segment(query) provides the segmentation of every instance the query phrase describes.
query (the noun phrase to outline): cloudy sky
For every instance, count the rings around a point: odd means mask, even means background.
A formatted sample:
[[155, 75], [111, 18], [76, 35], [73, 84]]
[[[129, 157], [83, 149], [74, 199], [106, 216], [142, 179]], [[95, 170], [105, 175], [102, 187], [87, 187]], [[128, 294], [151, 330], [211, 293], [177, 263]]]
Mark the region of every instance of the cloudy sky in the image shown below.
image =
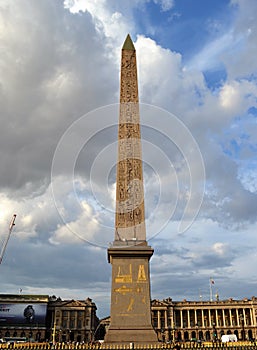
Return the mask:
[[0, 4], [0, 145], [0, 231], [1, 247], [7, 236], [12, 214], [17, 214], [16, 224], [9, 241], [1, 267], [1, 293], [34, 293], [39, 293], [75, 299], [91, 298], [97, 303], [99, 317], [109, 316], [111, 268], [107, 261], [107, 248], [114, 238], [115, 171], [119, 92], [120, 51], [128, 32], [134, 42], [137, 53], [144, 168], [147, 239], [155, 251], [151, 261], [151, 280], [152, 298], [181, 300], [185, 298], [189, 300], [209, 299], [209, 278], [214, 278], [213, 294], [218, 293], [221, 299], [257, 296], [256, 255], [257, 188], [256, 183], [257, 155], [257, 25], [256, 21], [257, 3], [253, 0], [70, 0], [64, 1], [2, 0]]

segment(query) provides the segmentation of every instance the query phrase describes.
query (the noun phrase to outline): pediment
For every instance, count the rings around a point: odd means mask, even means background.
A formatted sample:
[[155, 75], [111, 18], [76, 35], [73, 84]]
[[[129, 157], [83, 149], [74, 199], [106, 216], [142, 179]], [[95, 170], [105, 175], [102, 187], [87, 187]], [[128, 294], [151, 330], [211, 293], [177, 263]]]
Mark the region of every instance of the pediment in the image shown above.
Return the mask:
[[68, 301], [62, 304], [62, 307], [85, 307], [85, 303], [77, 300], [71, 300], [69, 301]]
[[154, 299], [153, 301], [152, 299], [151, 306], [154, 307], [154, 306], [158, 307], [156, 306], [160, 307], [163, 306], [161, 307], [165, 307], [169, 304], [167, 302], [158, 300], [159, 299]]

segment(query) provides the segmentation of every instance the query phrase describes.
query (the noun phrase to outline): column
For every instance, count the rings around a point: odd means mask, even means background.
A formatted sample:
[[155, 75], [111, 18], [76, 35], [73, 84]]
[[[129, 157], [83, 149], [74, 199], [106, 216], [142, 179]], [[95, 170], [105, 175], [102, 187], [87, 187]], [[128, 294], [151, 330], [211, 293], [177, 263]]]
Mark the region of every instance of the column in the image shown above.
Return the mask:
[[237, 308], [236, 310], [236, 319], [237, 317], [236, 324], [238, 326], [240, 326], [239, 313]]
[[166, 308], [164, 316], [165, 318], [165, 327], [163, 328], [167, 329], [168, 328], [167, 319], [167, 310]]
[[218, 313], [218, 309], [215, 309], [215, 316], [216, 322], [215, 320], [216, 326], [221, 326], [221, 324], [219, 322]]
[[212, 327], [211, 316], [211, 311], [209, 308], [208, 312], [209, 320], [209, 327]]
[[180, 316], [181, 324], [181, 328], [183, 328], [183, 310], [180, 310]]
[[250, 325], [252, 326], [256, 325], [255, 324], [253, 320], [253, 309], [251, 308], [249, 308], [250, 320]]
[[232, 317], [232, 313], [230, 308], [229, 310], [229, 326], [233, 326]]
[[160, 316], [160, 312], [158, 309], [157, 314], [158, 318], [156, 319], [158, 320], [157, 323], [157, 328], [160, 329], [161, 327]]
[[226, 320], [225, 315], [225, 311], [226, 310], [222, 309], [222, 316], [223, 326], [226, 326]]
[[190, 310], [187, 310], [187, 316], [188, 328], [192, 327], [191, 326], [190, 321]]
[[205, 327], [204, 318], [204, 311], [202, 308], [201, 312], [202, 316], [202, 327]]

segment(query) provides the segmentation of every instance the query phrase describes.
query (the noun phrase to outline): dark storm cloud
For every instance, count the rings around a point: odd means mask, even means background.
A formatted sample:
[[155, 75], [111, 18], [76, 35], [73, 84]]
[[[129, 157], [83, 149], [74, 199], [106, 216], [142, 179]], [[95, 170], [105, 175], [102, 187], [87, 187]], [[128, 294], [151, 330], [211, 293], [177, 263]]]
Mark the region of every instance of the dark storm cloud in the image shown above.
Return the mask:
[[35, 287], [44, 287], [49, 286], [49, 288], [83, 289], [86, 284], [101, 282], [108, 282], [109, 270], [109, 266], [106, 261], [106, 254], [105, 250], [97, 249], [83, 245], [61, 245], [55, 246], [37, 242], [25, 243], [17, 239], [12, 241], [8, 248], [8, 253], [5, 257], [4, 264], [1, 266], [3, 286], [14, 281], [22, 287], [33, 285]]

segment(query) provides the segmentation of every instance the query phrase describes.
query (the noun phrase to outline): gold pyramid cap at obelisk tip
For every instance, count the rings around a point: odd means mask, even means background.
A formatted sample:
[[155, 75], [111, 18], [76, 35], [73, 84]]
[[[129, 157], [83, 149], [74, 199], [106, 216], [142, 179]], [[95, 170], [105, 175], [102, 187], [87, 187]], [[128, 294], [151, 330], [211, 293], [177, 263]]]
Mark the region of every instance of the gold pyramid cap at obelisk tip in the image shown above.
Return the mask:
[[122, 48], [124, 50], [135, 50], [134, 44], [133, 43], [129, 34], [128, 34]]

